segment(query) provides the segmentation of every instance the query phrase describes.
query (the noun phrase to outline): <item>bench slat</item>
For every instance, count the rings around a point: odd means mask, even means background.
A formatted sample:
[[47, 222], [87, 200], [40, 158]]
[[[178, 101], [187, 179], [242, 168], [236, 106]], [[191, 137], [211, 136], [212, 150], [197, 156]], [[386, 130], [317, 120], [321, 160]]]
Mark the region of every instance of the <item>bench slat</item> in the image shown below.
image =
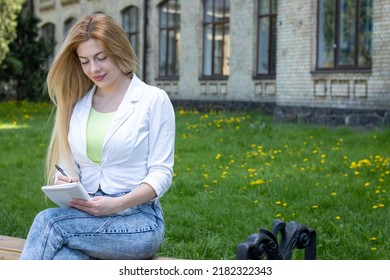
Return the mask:
[[24, 239], [20, 238], [12, 237], [1, 235], [0, 236], [0, 259], [5, 260], [14, 260], [19, 259], [19, 257], [22, 251], [25, 241]]
[[[0, 235], [0, 260], [15, 260], [19, 259], [21, 253], [25, 242], [25, 239], [13, 237], [8, 236]], [[173, 260], [176, 258], [165, 257], [159, 256], [155, 256], [151, 259], [154, 260]]]

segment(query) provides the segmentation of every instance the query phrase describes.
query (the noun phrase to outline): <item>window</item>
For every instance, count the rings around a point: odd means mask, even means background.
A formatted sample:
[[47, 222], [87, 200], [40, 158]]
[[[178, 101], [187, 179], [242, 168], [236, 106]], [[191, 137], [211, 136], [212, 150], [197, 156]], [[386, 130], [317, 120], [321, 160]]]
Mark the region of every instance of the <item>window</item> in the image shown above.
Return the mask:
[[372, 62], [372, 0], [318, 0], [318, 23], [317, 56], [317, 69], [370, 69]]
[[230, 43], [230, 29], [229, 25], [230, 15], [230, 0], [204, 0], [204, 14], [203, 37], [203, 69], [202, 73], [204, 77], [213, 77], [222, 78], [229, 75]]
[[68, 18], [64, 23], [64, 28], [63, 30], [64, 38], [67, 36], [68, 32], [73, 26], [77, 21], [77, 19], [72, 17], [70, 18]]
[[44, 40], [47, 47], [46, 52], [47, 57], [46, 58], [45, 56], [46, 60], [45, 68], [48, 69], [50, 64], [54, 57], [55, 49], [55, 43], [56, 45], [55, 38], [55, 25], [52, 23], [45, 23], [41, 28], [41, 36]]
[[269, 75], [275, 75], [276, 69], [276, 40], [277, 12], [277, 0], [258, 0], [258, 15], [257, 28], [258, 32], [257, 37], [257, 57], [256, 76]]
[[127, 36], [134, 51], [137, 57], [139, 56], [139, 12], [138, 8], [134, 6], [131, 6], [124, 9], [121, 14], [122, 14], [122, 26], [127, 35]]
[[169, 0], [162, 3], [159, 8], [159, 78], [173, 78], [177, 79], [179, 75], [179, 66], [180, 44], [180, 5], [178, 0]]
[[43, 38], [48, 42], [54, 42], [55, 38], [55, 25], [52, 23], [47, 23], [43, 25], [42, 24], [41, 30], [41, 34], [42, 38]]

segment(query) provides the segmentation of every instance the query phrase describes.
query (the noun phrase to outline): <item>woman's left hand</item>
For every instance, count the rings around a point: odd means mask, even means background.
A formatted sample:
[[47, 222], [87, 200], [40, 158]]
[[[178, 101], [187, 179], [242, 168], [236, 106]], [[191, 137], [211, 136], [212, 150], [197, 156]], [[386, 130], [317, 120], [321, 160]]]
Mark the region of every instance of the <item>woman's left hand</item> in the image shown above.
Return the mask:
[[86, 201], [88, 200], [73, 199], [67, 206], [72, 207], [88, 213], [94, 216], [99, 216], [115, 214], [119, 213], [131, 207], [142, 204], [155, 198], [157, 195], [155, 191], [149, 184], [145, 183], [141, 183], [139, 187], [125, 195], [117, 197], [101, 196], [96, 196], [91, 199], [93, 200]]
[[99, 196], [95, 196], [90, 201], [79, 199], [72, 199], [68, 204], [68, 206], [81, 210], [90, 214], [94, 216], [101, 216], [115, 214], [123, 211], [120, 206], [119, 202], [121, 199], [117, 197]]

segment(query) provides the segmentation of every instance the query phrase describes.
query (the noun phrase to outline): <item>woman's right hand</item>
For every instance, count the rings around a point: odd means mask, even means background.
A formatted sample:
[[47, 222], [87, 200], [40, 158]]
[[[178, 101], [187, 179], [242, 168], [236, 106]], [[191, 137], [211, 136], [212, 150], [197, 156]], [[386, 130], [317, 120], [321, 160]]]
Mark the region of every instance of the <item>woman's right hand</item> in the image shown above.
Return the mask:
[[71, 183], [73, 182], [77, 182], [79, 181], [77, 177], [67, 177], [62, 175], [58, 175], [57, 179], [55, 183], [55, 185]]

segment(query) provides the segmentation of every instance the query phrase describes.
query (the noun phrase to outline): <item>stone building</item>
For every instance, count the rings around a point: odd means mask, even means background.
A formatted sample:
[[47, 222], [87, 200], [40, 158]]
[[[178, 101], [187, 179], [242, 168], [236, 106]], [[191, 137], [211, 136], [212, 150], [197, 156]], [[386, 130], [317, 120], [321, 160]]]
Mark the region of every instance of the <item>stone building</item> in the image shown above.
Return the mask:
[[166, 90], [174, 103], [184, 106], [208, 106], [212, 104], [233, 109], [260, 109], [273, 113], [276, 120], [301, 121], [320, 124], [351, 125], [390, 125], [390, 16], [390, 1], [382, 0], [186, 0], [34, 0], [34, 9], [41, 22], [42, 36], [54, 36], [57, 42], [61, 42], [68, 29], [82, 15], [98, 12], [103, 12], [112, 16], [124, 27], [139, 59], [138, 76], [148, 83], [159, 86]]

